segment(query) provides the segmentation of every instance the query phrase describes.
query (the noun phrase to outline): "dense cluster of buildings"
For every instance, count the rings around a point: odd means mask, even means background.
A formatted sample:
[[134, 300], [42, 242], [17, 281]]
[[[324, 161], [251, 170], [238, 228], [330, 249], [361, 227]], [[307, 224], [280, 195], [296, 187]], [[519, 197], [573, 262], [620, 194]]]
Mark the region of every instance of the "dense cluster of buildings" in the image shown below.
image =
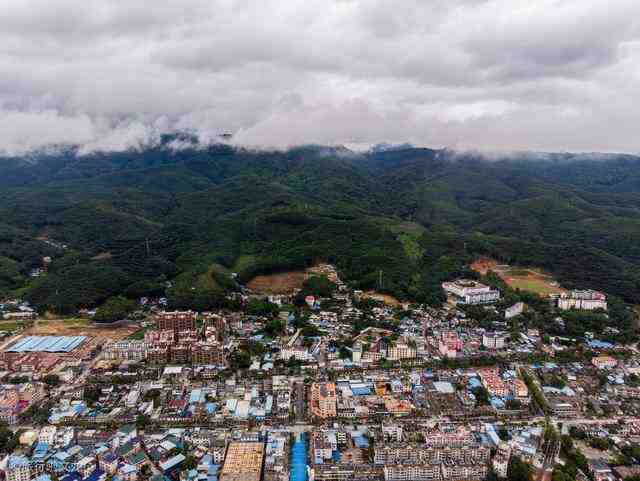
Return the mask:
[[[577, 426], [584, 431], [583, 443], [609, 435], [619, 452], [640, 440], [640, 401], [640, 363], [631, 350], [591, 335], [582, 339], [545, 334], [546, 326], [527, 325], [523, 302], [507, 307], [499, 291], [474, 280], [456, 280], [442, 285], [450, 300], [443, 307], [368, 305], [346, 288], [333, 268], [325, 265], [320, 270], [340, 284], [330, 300], [315, 296], [294, 310], [292, 296], [270, 296], [278, 308], [272, 316], [251, 315], [246, 312], [207, 312], [150, 310], [136, 335], [97, 346], [91, 338], [18, 336], [7, 339], [0, 355], [0, 420], [10, 426], [28, 427], [14, 452], [0, 460], [7, 481], [288, 481], [479, 481], [493, 475], [505, 478], [514, 455], [531, 464], [539, 476], [548, 476], [559, 460], [559, 446], [540, 425], [547, 421], [565, 431]], [[596, 291], [574, 291], [548, 302], [555, 317], [570, 309], [606, 309], [606, 297]], [[589, 457], [594, 481], [616, 478], [617, 472], [603, 458]], [[590, 353], [582, 359], [572, 354], [578, 344]], [[40, 409], [38, 422], [31, 422], [29, 413]], [[483, 323], [473, 318], [477, 312], [487, 314]], [[625, 472], [633, 472], [633, 460]]]
[[[223, 343], [225, 328], [225, 321], [222, 316], [211, 313], [204, 313], [200, 315], [192, 311], [182, 311], [156, 313], [153, 320], [156, 329], [147, 331], [143, 340], [123, 340], [114, 342], [105, 347], [104, 352], [105, 360], [145, 360], [152, 364], [185, 363], [224, 366], [226, 362]], [[201, 326], [197, 325], [200, 319]]]

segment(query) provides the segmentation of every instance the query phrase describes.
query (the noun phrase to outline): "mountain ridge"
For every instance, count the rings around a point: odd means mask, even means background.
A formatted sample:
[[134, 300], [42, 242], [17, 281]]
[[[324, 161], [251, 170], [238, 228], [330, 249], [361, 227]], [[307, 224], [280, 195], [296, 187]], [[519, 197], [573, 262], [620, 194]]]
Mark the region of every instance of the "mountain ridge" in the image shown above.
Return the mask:
[[[260, 273], [303, 267], [320, 258], [336, 263], [352, 286], [377, 288], [404, 299], [436, 303], [442, 299], [439, 283], [446, 277], [469, 273], [466, 267], [474, 255], [493, 254], [499, 258], [548, 268], [570, 285], [599, 288], [632, 302], [640, 302], [640, 157], [628, 155], [554, 154], [537, 161], [526, 155], [488, 160], [477, 154], [403, 146], [353, 154], [340, 148], [305, 146], [285, 151], [257, 151], [218, 145], [172, 150], [169, 136], [161, 146], [124, 152], [79, 155], [72, 149], [25, 158], [0, 158], [0, 258], [9, 274], [0, 278], [0, 292], [19, 292], [40, 307], [64, 311], [100, 304], [113, 295], [161, 294], [168, 279], [175, 285], [167, 293], [176, 306], [220, 302], [224, 291], [187, 293], [214, 263], [231, 270], [241, 257], [255, 259], [238, 273], [241, 281]], [[27, 276], [45, 254], [55, 257], [47, 275], [33, 279]], [[402, 240], [406, 233], [426, 253], [420, 260], [405, 252]], [[43, 236], [69, 247], [62, 251], [36, 239]], [[377, 286], [379, 270], [384, 270], [387, 285]], [[579, 253], [593, 263], [585, 267], [575, 257]], [[466, 247], [462, 252], [450, 236], [458, 236]], [[425, 231], [420, 236], [406, 226], [412, 223]], [[119, 285], [109, 283], [103, 274], [110, 273]], [[558, 259], [558, 252], [574, 260]], [[84, 275], [85, 288], [77, 279]], [[223, 279], [218, 284], [232, 286]]]

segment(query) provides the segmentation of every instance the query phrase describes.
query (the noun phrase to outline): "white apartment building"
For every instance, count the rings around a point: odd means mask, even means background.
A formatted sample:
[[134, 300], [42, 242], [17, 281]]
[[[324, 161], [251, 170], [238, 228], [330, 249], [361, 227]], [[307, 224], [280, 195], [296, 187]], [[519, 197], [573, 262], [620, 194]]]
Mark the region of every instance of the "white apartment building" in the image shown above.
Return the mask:
[[488, 349], [496, 350], [504, 348], [506, 341], [507, 337], [505, 333], [497, 332], [484, 332], [482, 339], [482, 345]]
[[473, 280], [464, 279], [460, 279], [455, 281], [442, 283], [442, 287], [446, 293], [454, 297], [457, 303], [467, 305], [474, 305], [492, 303], [500, 300], [500, 292], [488, 286]]
[[566, 294], [561, 295], [558, 299], [558, 308], [562, 310], [568, 310], [572, 309], [585, 310], [607, 309], [606, 295], [601, 292], [592, 290], [573, 290], [568, 295]]

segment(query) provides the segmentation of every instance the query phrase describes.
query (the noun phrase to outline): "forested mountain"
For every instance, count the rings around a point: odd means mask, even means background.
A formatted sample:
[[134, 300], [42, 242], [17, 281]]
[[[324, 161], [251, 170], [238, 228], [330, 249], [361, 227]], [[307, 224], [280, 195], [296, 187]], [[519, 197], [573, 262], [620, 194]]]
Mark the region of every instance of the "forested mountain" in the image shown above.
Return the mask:
[[[233, 288], [232, 271], [245, 281], [255, 274], [302, 267], [323, 259], [337, 264], [346, 280], [358, 288], [376, 287], [402, 298], [437, 303], [443, 298], [438, 284], [445, 278], [465, 273], [467, 263], [478, 255], [490, 255], [509, 262], [541, 266], [555, 273], [565, 285], [598, 288], [640, 304], [640, 158], [627, 155], [517, 154], [489, 161], [480, 155], [407, 147], [355, 153], [342, 148], [302, 147], [283, 152], [250, 151], [222, 145], [200, 147], [194, 139], [181, 138], [182, 148], [172, 148], [175, 137], [167, 136], [160, 145], [126, 152], [80, 155], [73, 148], [0, 159], [0, 293], [19, 292], [40, 307], [63, 311], [98, 305], [116, 293], [132, 297], [164, 293], [166, 280], [173, 283], [167, 292], [174, 307], [208, 308], [221, 301], [222, 293]], [[31, 280], [29, 270], [42, 265], [42, 256], [54, 258], [47, 275]]]

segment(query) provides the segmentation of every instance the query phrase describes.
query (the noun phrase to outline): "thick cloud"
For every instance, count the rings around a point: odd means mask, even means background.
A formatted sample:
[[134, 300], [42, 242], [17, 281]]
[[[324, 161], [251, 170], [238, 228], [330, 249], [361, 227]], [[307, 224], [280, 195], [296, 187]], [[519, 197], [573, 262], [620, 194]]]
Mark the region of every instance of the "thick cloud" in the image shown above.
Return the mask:
[[234, 132], [234, 142], [250, 146], [281, 147], [310, 142], [331, 144], [393, 142], [478, 149], [640, 151], [640, 139], [635, 132], [640, 113], [640, 41], [640, 3], [635, 0], [383, 0], [155, 0], [151, 3], [140, 0], [0, 0], [0, 150], [15, 152], [66, 142], [82, 145], [84, 150], [121, 150], [158, 137], [162, 132], [188, 128], [207, 140], [216, 140], [221, 132]]

